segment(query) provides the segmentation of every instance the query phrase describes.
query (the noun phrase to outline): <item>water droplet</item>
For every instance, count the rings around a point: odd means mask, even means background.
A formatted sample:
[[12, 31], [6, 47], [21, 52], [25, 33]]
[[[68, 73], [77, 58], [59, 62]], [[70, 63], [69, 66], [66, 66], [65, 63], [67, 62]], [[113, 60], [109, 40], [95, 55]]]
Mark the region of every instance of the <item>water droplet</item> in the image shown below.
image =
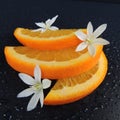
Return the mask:
[[12, 116], [10, 114], [9, 119], [10, 120], [12, 120]]
[[107, 87], [109, 84], [110, 83], [106, 83]]
[[88, 110], [88, 108], [85, 108], [84, 112], [87, 112]]
[[[74, 114], [71, 118], [71, 119], [75, 119], [76, 117]], [[58, 119], [59, 118], [55, 119], [58, 120]]]
[[113, 98], [109, 98], [108, 100], [112, 102], [114, 101]]
[[116, 65], [117, 68], [119, 68], [119, 65]]
[[104, 95], [103, 98], [106, 98], [106, 95]]
[[111, 75], [110, 71], [109, 73], [108, 71], [108, 75]]
[[116, 98], [120, 99], [120, 95], [118, 94], [116, 94]]
[[16, 106], [14, 107], [16, 111], [20, 111]]
[[94, 111], [98, 110], [98, 107], [96, 107], [95, 106]]
[[6, 117], [6, 114], [3, 114], [4, 117]]
[[23, 110], [23, 107], [19, 108], [22, 110]]
[[103, 109], [104, 109], [104, 106], [103, 105], [99, 106]]
[[111, 65], [110, 68], [111, 69], [115, 68]]
[[116, 79], [115, 79], [111, 82], [116, 83]]

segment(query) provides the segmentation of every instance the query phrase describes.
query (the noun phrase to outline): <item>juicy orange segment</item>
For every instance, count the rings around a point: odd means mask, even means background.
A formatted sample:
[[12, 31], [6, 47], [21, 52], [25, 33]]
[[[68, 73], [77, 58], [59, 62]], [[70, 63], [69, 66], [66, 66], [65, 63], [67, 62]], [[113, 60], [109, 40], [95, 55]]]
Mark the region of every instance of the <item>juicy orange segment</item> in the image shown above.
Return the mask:
[[[74, 33], [77, 29], [63, 29], [55, 31], [52, 31], [48, 30], [43, 33], [39, 32], [33, 32], [32, 30], [23, 28], [17, 28], [16, 30], [15, 28], [14, 35], [21, 44], [22, 42], [22, 44], [31, 48], [33, 48], [41, 50], [57, 50], [70, 47], [73, 46], [79, 45], [77, 44], [80, 43], [80, 40], [76, 37]], [[81, 29], [85, 32], [86, 32], [86, 29]]]
[[39, 65], [42, 71], [42, 78], [56, 79], [70, 77], [84, 72], [90, 69], [97, 63], [101, 53], [103, 47], [99, 45], [100, 46], [96, 46], [96, 54], [93, 58], [88, 52], [88, 50], [85, 50], [81, 52], [76, 52], [75, 49], [77, 47], [72, 47], [67, 49], [51, 51], [43, 51], [37, 50], [22, 46], [14, 47], [5, 47], [5, 53], [6, 59], [9, 65], [17, 71], [33, 75], [33, 71], [36, 64]]
[[84, 73], [77, 76], [71, 77], [69, 78], [59, 79], [53, 87], [48, 94], [45, 99], [44, 104], [49, 105], [57, 105], [69, 103], [73, 102], [82, 98], [88, 95], [94, 90], [98, 87], [103, 80], [106, 74], [108, 66], [107, 65], [108, 63], [105, 55], [102, 53], [100, 58], [97, 64], [92, 68], [88, 71]]

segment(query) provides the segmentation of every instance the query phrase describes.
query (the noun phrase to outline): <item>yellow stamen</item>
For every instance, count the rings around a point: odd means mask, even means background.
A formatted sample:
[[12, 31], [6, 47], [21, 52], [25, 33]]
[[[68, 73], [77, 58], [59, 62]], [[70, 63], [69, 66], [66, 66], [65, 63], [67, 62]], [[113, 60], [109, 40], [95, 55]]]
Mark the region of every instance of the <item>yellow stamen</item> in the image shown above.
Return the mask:
[[42, 84], [38, 83], [37, 83], [31, 87], [36, 91], [37, 90], [43, 89], [42, 88]]

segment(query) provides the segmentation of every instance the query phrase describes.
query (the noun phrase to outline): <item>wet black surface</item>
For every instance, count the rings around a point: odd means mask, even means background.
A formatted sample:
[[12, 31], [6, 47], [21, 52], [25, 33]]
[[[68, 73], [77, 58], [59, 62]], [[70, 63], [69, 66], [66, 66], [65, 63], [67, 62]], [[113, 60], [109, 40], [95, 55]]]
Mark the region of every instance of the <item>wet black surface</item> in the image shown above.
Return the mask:
[[[71, 1], [67, 0], [63, 2], [58, 0], [57, 2], [52, 3], [44, 1], [43, 3], [38, 0], [34, 1], [16, 1], [14, 0], [10, 1], [4, 0], [0, 5], [0, 120], [60, 120], [120, 120], [120, 60], [120, 13], [119, 15], [120, 8], [120, 4], [114, 4], [90, 2]], [[30, 112], [26, 112], [26, 107], [28, 102], [30, 98], [18, 99], [17, 100], [16, 96], [19, 92], [27, 87], [18, 77], [17, 72], [15, 71], [6, 63], [3, 52], [4, 46], [9, 45], [20, 45], [13, 36], [13, 32], [16, 27], [21, 27], [36, 28], [34, 22], [44, 21], [48, 18], [51, 18], [57, 14], [60, 16], [54, 24], [60, 28], [73, 28], [86, 27], [88, 21], [92, 21], [93, 25], [96, 27], [104, 23], [108, 24], [107, 30], [104, 32], [103, 37], [110, 41], [110, 45], [104, 47], [104, 50], [109, 61], [109, 69], [106, 77], [102, 84], [90, 95], [85, 98], [81, 100], [67, 105], [57, 106], [44, 106], [41, 110], [39, 106], [34, 110]]]

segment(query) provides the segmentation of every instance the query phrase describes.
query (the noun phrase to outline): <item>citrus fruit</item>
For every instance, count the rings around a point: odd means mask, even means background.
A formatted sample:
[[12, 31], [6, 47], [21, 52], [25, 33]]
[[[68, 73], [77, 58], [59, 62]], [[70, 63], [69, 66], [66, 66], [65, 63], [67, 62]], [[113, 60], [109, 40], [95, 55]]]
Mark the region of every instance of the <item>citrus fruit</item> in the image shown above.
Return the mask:
[[103, 81], [107, 71], [108, 66], [107, 65], [108, 63], [105, 55], [103, 54], [105, 53], [101, 53], [101, 56], [97, 64], [92, 68], [88, 71], [76, 76], [68, 78], [60, 79], [59, 78], [53, 87], [47, 95], [45, 99], [44, 104], [49, 105], [57, 105], [69, 103], [73, 102], [82, 98], [88, 95], [99, 86], [102, 81]]
[[[33, 30], [22, 28], [16, 28], [14, 32], [14, 35], [21, 44], [22, 42], [22, 44], [31, 48], [33, 48], [41, 50], [56, 50], [78, 45], [80, 42], [80, 40], [76, 37], [74, 33], [77, 29], [62, 29], [54, 31], [52, 31], [48, 30], [43, 33], [39, 32], [40, 31], [36, 32], [31, 31]], [[86, 32], [86, 29], [81, 29], [85, 32]]]
[[73, 76], [84, 72], [90, 69], [97, 63], [99, 58], [102, 51], [103, 46], [99, 46], [96, 46], [96, 55], [91, 57], [87, 49], [84, 50], [80, 52], [77, 52], [75, 51], [76, 47], [73, 47], [61, 50], [46, 51], [42, 51], [35, 49], [30, 48], [22, 46], [12, 47], [5, 47], [5, 53], [6, 59], [9, 65], [17, 71], [28, 74], [33, 75], [33, 71], [36, 64], [39, 65], [42, 71], [42, 78], [46, 78], [53, 79], [63, 78]]

